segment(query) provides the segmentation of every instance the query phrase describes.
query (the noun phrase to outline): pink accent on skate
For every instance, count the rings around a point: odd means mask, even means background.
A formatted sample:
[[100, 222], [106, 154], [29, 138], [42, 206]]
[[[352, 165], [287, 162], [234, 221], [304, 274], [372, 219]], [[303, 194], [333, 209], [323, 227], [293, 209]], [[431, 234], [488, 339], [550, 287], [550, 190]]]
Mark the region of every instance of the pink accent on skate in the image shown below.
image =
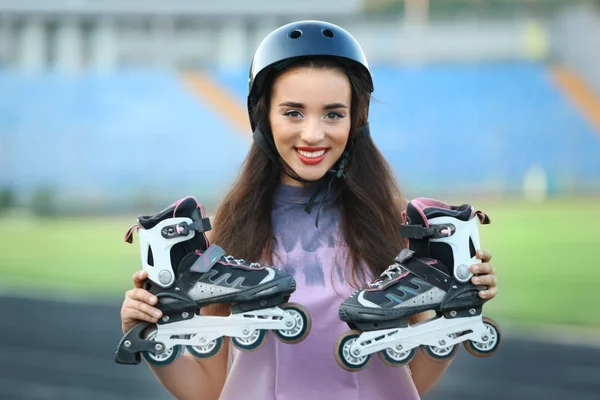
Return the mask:
[[446, 235], [451, 237], [452, 233], [451, 229], [447, 228], [446, 228], [442, 230], [441, 229], [441, 233]]
[[430, 265], [434, 265], [438, 263], [438, 261], [436, 260], [430, 260], [432, 261], [428, 261], [427, 264]]
[[[228, 266], [230, 266], [244, 269], [249, 270], [262, 270], [267, 268], [267, 265], [264, 265], [256, 263], [254, 265], [256, 266], [252, 267], [251, 267], [239, 264], [226, 262], [222, 259], [218, 261], [221, 265]], [[199, 250], [195, 250], [195, 254], [202, 257], [203, 251]]]
[[127, 230], [124, 236], [124, 241], [128, 243], [133, 243], [133, 232], [141, 227], [139, 224], [134, 224]]
[[491, 220], [489, 216], [484, 212], [480, 210], [478, 210], [474, 212], [473, 215], [477, 215], [478, 218], [481, 224], [490, 224], [491, 222]]
[[438, 200], [430, 198], [420, 197], [422, 198], [417, 198], [413, 200], [413, 202], [417, 202], [421, 205], [423, 210], [430, 207], [434, 207], [439, 208], [451, 210], [451, 206], [448, 204]]
[[415, 207], [415, 208], [420, 214], [422, 218], [425, 225], [425, 227], [429, 227], [429, 224], [424, 212], [425, 205], [418, 200], [413, 200], [412, 202]]
[[181, 234], [183, 230], [183, 228], [181, 226], [177, 225], [176, 228], [178, 234]]

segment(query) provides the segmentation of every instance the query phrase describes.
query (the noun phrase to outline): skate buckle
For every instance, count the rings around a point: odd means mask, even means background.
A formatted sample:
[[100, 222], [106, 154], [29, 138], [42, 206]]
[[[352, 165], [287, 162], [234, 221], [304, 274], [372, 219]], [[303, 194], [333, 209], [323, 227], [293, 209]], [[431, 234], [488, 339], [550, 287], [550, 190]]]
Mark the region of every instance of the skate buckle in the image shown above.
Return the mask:
[[166, 239], [168, 239], [180, 236], [187, 236], [190, 231], [189, 227], [187, 223], [184, 222], [179, 224], [165, 226], [161, 231], [161, 235]]

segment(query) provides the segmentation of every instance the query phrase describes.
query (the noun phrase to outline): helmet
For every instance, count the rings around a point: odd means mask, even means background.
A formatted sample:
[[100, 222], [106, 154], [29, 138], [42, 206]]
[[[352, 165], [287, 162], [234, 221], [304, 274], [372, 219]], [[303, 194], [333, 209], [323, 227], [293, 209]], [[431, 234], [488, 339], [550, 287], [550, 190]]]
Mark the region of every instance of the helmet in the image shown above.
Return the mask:
[[283, 61], [289, 61], [296, 58], [314, 56], [327, 56], [338, 57], [345, 60], [356, 63], [359, 67], [363, 68], [371, 83], [371, 91], [373, 91], [373, 81], [367, 60], [359, 44], [352, 35], [340, 27], [331, 23], [313, 20], [307, 20], [290, 23], [279, 28], [270, 33], [259, 45], [254, 55], [249, 72], [248, 111], [253, 131], [256, 126], [252, 113], [253, 105], [261, 91], [264, 79], [271, 68], [280, 66]]

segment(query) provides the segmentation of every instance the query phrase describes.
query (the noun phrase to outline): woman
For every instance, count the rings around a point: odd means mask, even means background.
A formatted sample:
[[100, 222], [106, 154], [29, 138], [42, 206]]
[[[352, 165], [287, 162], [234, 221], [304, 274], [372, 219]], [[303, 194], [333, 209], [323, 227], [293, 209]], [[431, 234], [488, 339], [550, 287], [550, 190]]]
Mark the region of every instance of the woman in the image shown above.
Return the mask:
[[[435, 362], [418, 353], [408, 367], [389, 367], [376, 358], [363, 371], [352, 373], [339, 367], [333, 357], [335, 341], [349, 327], [337, 317], [340, 304], [357, 286], [380, 275], [406, 245], [400, 234], [401, 213], [406, 205], [389, 167], [369, 135], [368, 114], [373, 83], [365, 56], [354, 38], [338, 26], [318, 21], [301, 21], [281, 27], [266, 37], [257, 50], [250, 70], [248, 108], [255, 140], [244, 163], [241, 173], [218, 210], [209, 239], [237, 257], [280, 265], [295, 276], [298, 287], [290, 300], [307, 307], [312, 319], [312, 330], [305, 340], [295, 345], [282, 344], [271, 336], [260, 350], [245, 354], [226, 344], [220, 353], [209, 359], [197, 359], [187, 354], [166, 367], [150, 366], [162, 384], [178, 399], [340, 399], [415, 399], [432, 387], [451, 362]], [[133, 277], [135, 288], [128, 292], [121, 313], [124, 333], [139, 320], [156, 321], [155, 300], [141, 286], [147, 274], [140, 272]], [[496, 279], [489, 252], [480, 250], [477, 256], [484, 262], [471, 266], [474, 284], [488, 286], [479, 296], [488, 300], [496, 296]], [[207, 307], [203, 314], [226, 315], [229, 310]], [[415, 315], [412, 322], [428, 319], [430, 314]]]

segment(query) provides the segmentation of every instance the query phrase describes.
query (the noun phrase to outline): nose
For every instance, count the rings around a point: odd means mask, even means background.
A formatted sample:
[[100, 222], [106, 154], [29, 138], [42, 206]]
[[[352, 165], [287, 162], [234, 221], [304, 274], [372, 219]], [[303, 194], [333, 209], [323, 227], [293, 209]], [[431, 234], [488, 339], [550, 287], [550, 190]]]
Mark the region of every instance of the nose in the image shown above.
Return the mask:
[[307, 119], [307, 121], [301, 132], [301, 138], [306, 144], [311, 145], [316, 145], [322, 142], [325, 137], [325, 133], [324, 128], [320, 122], [320, 120], [316, 118], [310, 118], [312, 119]]

